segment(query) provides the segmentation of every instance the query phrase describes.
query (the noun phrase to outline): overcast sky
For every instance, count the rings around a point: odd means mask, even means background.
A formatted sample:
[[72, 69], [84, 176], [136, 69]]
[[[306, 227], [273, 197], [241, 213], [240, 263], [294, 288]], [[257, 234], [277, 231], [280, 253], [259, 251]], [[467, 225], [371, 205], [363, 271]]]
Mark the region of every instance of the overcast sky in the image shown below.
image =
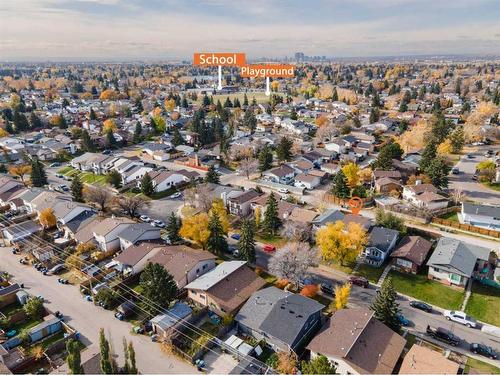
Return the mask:
[[249, 58], [262, 56], [275, 57], [292, 56], [297, 50], [309, 55], [323, 55], [337, 57], [429, 54], [500, 54], [500, 0], [241, 0], [0, 0], [0, 60], [134, 60], [191, 58], [194, 51], [246, 52]]

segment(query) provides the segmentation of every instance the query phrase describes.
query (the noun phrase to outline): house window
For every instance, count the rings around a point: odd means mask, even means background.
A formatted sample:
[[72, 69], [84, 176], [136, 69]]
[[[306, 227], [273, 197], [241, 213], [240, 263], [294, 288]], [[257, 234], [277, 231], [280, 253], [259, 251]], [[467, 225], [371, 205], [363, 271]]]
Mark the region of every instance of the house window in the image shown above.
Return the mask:
[[206, 264], [202, 266], [203, 271], [205, 268], [206, 270], [207, 265]]
[[460, 283], [461, 280], [461, 276], [453, 273], [450, 274], [450, 279], [455, 282]]

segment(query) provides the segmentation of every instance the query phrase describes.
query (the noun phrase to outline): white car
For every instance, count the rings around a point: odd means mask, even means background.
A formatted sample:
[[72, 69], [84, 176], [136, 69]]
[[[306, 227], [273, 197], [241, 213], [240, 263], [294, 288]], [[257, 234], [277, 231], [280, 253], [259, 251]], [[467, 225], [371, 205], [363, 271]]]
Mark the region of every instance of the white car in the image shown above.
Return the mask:
[[139, 219], [144, 222], [148, 223], [151, 222], [151, 218], [149, 218], [149, 217], [145, 215], [141, 215]]
[[285, 188], [279, 188], [278, 191], [280, 193], [286, 194], [289, 193], [289, 190]]
[[477, 324], [477, 323], [474, 319], [467, 315], [463, 312], [450, 310], [445, 310], [443, 313], [447, 320], [450, 320], [464, 325], [470, 328], [476, 328]]
[[179, 192], [177, 192], [173, 194], [169, 197], [173, 199], [181, 197], [182, 194]]
[[159, 220], [155, 220], [151, 222], [151, 225], [155, 227], [164, 228], [166, 227], [164, 226], [166, 226], [164, 222]]

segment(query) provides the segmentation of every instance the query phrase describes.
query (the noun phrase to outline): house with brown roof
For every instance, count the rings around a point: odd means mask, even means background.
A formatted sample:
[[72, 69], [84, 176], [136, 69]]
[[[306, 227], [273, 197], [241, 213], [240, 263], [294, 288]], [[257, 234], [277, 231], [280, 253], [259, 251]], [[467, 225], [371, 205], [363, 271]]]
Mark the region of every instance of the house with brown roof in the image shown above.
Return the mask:
[[336, 366], [337, 373], [342, 375], [357, 374], [392, 374], [407, 341], [374, 317], [374, 312], [364, 308], [356, 309], [345, 309], [337, 311], [327, 322], [306, 348], [310, 350], [312, 359], [320, 354], [327, 357], [330, 362]]
[[266, 285], [265, 281], [261, 278], [251, 269], [247, 266], [245, 261], [227, 261], [220, 264], [214, 269], [186, 285], [185, 288], [188, 292], [188, 296], [191, 300], [200, 305], [205, 307], [219, 315], [223, 316], [232, 314], [243, 305], [252, 294]]
[[384, 177], [377, 179], [375, 182], [375, 190], [377, 193], [386, 194], [390, 193], [393, 191], [401, 192], [403, 190], [403, 186], [402, 185], [399, 181], [392, 179], [388, 177]]
[[413, 345], [407, 353], [404, 358], [399, 371], [399, 374], [420, 374], [424, 375], [428, 374], [457, 375], [460, 369], [460, 364], [449, 359], [444, 356], [443, 353], [433, 350], [425, 346], [417, 345]]
[[[295, 208], [299, 207], [298, 205], [288, 202], [285, 200], [279, 200], [279, 197], [277, 197], [278, 215], [280, 219], [287, 219]], [[269, 197], [269, 194], [264, 194], [251, 201], [251, 206], [253, 213], [258, 209], [263, 219], [267, 205], [267, 201]], [[276, 193], [275, 196], [276, 198]]]
[[251, 211], [251, 201], [259, 197], [260, 195], [256, 190], [251, 189], [237, 194], [239, 195], [229, 197], [227, 200], [228, 209], [231, 214], [238, 216], [247, 216]]
[[263, 173], [266, 178], [273, 182], [283, 184], [289, 184], [293, 182], [295, 174], [295, 170], [291, 167], [285, 164], [278, 167], [273, 168]]
[[431, 242], [419, 236], [405, 236], [400, 242], [399, 246], [390, 256], [395, 260], [394, 265], [402, 271], [409, 272], [416, 274], [424, 263], [432, 246]]
[[438, 190], [434, 185], [430, 184], [424, 184], [418, 183], [415, 185], [408, 185], [404, 186], [403, 191], [403, 199], [411, 203], [415, 203], [415, 198], [419, 195], [426, 192], [436, 193], [439, 191]]

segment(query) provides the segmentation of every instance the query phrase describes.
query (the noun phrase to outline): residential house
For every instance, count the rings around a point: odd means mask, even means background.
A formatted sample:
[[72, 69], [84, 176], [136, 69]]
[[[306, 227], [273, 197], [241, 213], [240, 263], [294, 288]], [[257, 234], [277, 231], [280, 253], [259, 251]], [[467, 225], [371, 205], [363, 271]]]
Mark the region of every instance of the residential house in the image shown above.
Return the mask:
[[188, 292], [188, 297], [197, 304], [208, 307], [212, 311], [222, 316], [233, 314], [252, 294], [264, 286], [266, 282], [247, 266], [245, 261], [227, 261], [220, 264], [214, 269], [186, 285], [185, 288]]
[[174, 333], [178, 332], [184, 325], [184, 321], [190, 318], [193, 312], [191, 308], [188, 304], [181, 302], [176, 302], [173, 307], [168, 310], [167, 314], [161, 314], [156, 316], [150, 320], [153, 332], [156, 334], [160, 335], [162, 339], [166, 339]]
[[394, 248], [399, 236], [399, 231], [382, 227], [374, 227], [370, 233], [368, 243], [364, 252], [364, 259], [367, 264], [378, 267], [384, 262]]
[[390, 256], [395, 260], [394, 265], [402, 271], [409, 272], [416, 274], [424, 263], [432, 246], [431, 242], [419, 236], [406, 236], [401, 240], [397, 249]]
[[377, 193], [384, 194], [388, 194], [392, 192], [396, 192], [401, 193], [403, 189], [403, 187], [401, 183], [393, 179], [387, 177], [383, 177], [376, 180], [375, 181], [375, 190]]
[[231, 197], [227, 199], [227, 204], [229, 212], [234, 215], [241, 217], [246, 216], [251, 212], [251, 202], [255, 199], [261, 195], [251, 188], [250, 190], [245, 191], [238, 195]]
[[296, 176], [295, 177], [295, 186], [298, 187], [304, 188], [308, 190], [312, 190], [321, 184], [321, 178], [312, 174], [307, 174], [301, 173]]
[[340, 220], [341, 222], [344, 218], [345, 216], [346, 215], [339, 210], [335, 209], [326, 209], [325, 211], [311, 221], [314, 230], [315, 229], [316, 230], [322, 227], [327, 225], [329, 223], [334, 223]]
[[465, 287], [474, 274], [481, 275], [482, 271], [488, 268], [490, 256], [490, 249], [485, 248], [460, 241], [453, 238], [441, 237], [427, 264], [429, 268], [428, 273], [428, 278], [438, 280], [444, 284]]
[[39, 232], [42, 228], [38, 221], [29, 220], [20, 223], [11, 225], [3, 229], [2, 231], [4, 243], [8, 246], [12, 245], [29, 237]]
[[263, 173], [263, 175], [273, 182], [281, 184], [289, 185], [289, 184], [293, 183], [294, 178], [295, 174], [295, 170], [287, 164], [283, 164], [278, 167], [273, 168]]
[[96, 226], [92, 227], [92, 231], [94, 239], [101, 251], [106, 252], [112, 252], [116, 251], [120, 249], [120, 240], [119, 235], [124, 229], [136, 224], [133, 220], [126, 218], [106, 218]]
[[487, 205], [465, 202], [462, 203], [461, 211], [458, 215], [459, 221], [462, 223], [497, 231], [500, 231], [500, 206]]
[[341, 375], [376, 374], [392, 374], [403, 352], [406, 340], [374, 317], [374, 312], [364, 308], [338, 310], [328, 321], [307, 347], [310, 351], [312, 359], [323, 354], [336, 368], [336, 373]]
[[333, 151], [337, 153], [338, 154], [342, 154], [346, 153], [349, 148], [350, 148], [349, 143], [342, 139], [338, 138], [339, 139], [335, 139], [330, 142], [325, 144], [325, 149], [329, 151]]
[[399, 370], [399, 374], [404, 375], [424, 375], [431, 374], [454, 375], [462, 373], [460, 364], [447, 358], [442, 351], [434, 350], [426, 346], [413, 344], [405, 356]]
[[43, 247], [38, 247], [33, 250], [32, 251], [32, 255], [40, 262], [47, 262], [51, 260], [54, 256], [54, 249], [50, 246], [41, 246]]
[[417, 199], [416, 199], [418, 195], [428, 192], [433, 193], [438, 193], [438, 190], [434, 185], [430, 184], [424, 184], [418, 183], [415, 185], [408, 185], [404, 186], [403, 191], [403, 199], [411, 203], [417, 204]]
[[135, 223], [130, 225], [124, 226], [123, 229], [116, 235], [119, 239], [119, 246], [122, 251], [131, 246], [135, 245], [142, 241], [161, 240], [160, 229], [147, 223]]
[[[148, 172], [151, 178], [154, 189], [157, 192], [162, 192], [176, 186], [190, 182], [193, 175], [189, 173], [182, 173], [179, 171], [151, 170], [153, 171]], [[137, 186], [140, 187], [141, 185], [141, 180], [137, 180]], [[197, 176], [199, 175], [196, 172], [192, 172]]]
[[313, 151], [309, 151], [300, 156], [300, 158], [304, 159], [312, 163], [315, 167], [319, 167], [322, 165], [323, 161], [323, 157], [319, 152]]
[[[283, 220], [288, 218], [292, 212], [298, 205], [288, 202], [285, 200], [278, 200], [277, 202], [278, 214], [279, 218]], [[267, 201], [270, 195], [264, 194], [256, 198], [251, 201], [251, 207], [254, 214], [255, 215], [256, 210], [259, 210], [262, 217], [264, 219], [264, 214], [267, 207]]]
[[318, 330], [322, 322], [321, 312], [324, 306], [316, 301], [301, 295], [282, 290], [273, 286], [255, 292], [243, 306], [235, 317], [238, 327], [238, 331], [246, 335], [250, 335], [258, 341], [263, 340], [275, 350], [290, 352], [296, 352], [305, 346]]

